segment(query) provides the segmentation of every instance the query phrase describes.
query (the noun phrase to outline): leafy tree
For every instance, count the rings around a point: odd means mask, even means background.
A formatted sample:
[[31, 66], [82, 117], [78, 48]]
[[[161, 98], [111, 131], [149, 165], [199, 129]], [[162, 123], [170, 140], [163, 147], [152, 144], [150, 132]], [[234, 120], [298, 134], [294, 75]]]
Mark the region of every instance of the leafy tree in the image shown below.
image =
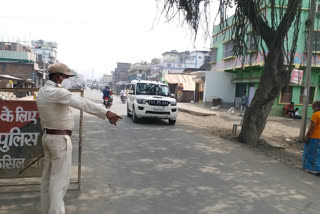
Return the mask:
[[[264, 66], [259, 85], [254, 96], [250, 106], [245, 114], [241, 131], [239, 137], [240, 142], [256, 144], [258, 142], [265, 127], [268, 115], [275, 100], [283, 88], [289, 84], [290, 75], [292, 70], [292, 66], [297, 45], [298, 35], [301, 26], [300, 17], [302, 4], [302, 0], [219, 0], [218, 14], [216, 17], [220, 18], [220, 26], [223, 30], [228, 27], [228, 19], [226, 13], [227, 9], [233, 6], [235, 7], [235, 13], [232, 19], [232, 35], [234, 39], [234, 51], [236, 56], [243, 59], [246, 55], [248, 49], [246, 39], [246, 33], [248, 28], [252, 28], [252, 32], [255, 38], [261, 38], [256, 41], [256, 45], [261, 47], [264, 58]], [[212, 4], [212, 0], [162, 0], [162, 13], [170, 20], [176, 17], [183, 17], [196, 34], [199, 28], [199, 24], [205, 23], [208, 24], [208, 18], [210, 15], [210, 7]], [[265, 11], [267, 3], [270, 7], [271, 15], [269, 22]], [[290, 28], [293, 40], [289, 41], [286, 39]]]

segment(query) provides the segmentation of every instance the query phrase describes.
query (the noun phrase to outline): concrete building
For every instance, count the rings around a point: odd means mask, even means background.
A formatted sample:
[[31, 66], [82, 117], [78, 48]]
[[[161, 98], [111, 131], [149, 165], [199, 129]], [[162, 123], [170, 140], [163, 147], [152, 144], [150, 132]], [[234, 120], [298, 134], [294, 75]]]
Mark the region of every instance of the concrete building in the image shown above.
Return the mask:
[[135, 63], [131, 65], [129, 71], [129, 75], [128, 80], [130, 81], [136, 79], [146, 80], [147, 76], [149, 76], [151, 72], [151, 64], [146, 62], [138, 62], [140, 63]]
[[[211, 58], [212, 69], [210, 73], [211, 78], [206, 78], [205, 84], [208, 92], [204, 99], [210, 101], [213, 94], [217, 96], [222, 96], [224, 91], [232, 89], [229, 94], [229, 100], [234, 100], [235, 107], [239, 107], [239, 103], [241, 95], [245, 91], [249, 98], [250, 103], [259, 84], [261, 75], [264, 67], [264, 62], [260, 46], [257, 51], [255, 46], [251, 46], [253, 38], [248, 28], [247, 39], [250, 49], [245, 59], [243, 67], [240, 58], [235, 57], [233, 52], [232, 29], [221, 29], [220, 26], [215, 26], [213, 32], [213, 38]], [[307, 57], [306, 48], [306, 44], [308, 32], [304, 27], [309, 15], [310, 1], [302, 0], [301, 21], [301, 27], [298, 39], [296, 52], [294, 60], [294, 65], [296, 69], [292, 71], [292, 78], [288, 87], [284, 88], [278, 97], [275, 101], [270, 114], [273, 115], [284, 115], [284, 106], [288, 104], [292, 101], [295, 103], [295, 107], [299, 108], [301, 113], [303, 102], [303, 98], [305, 75]], [[316, 15], [315, 19], [313, 45], [313, 57], [311, 73], [310, 104], [315, 100], [320, 100], [319, 84], [320, 66], [320, 31], [319, 27], [320, 21], [320, 17]], [[271, 12], [270, 5], [266, 4], [261, 12], [266, 13], [270, 22]], [[214, 84], [222, 82], [222, 80], [226, 83], [218, 90]], [[289, 33], [287, 38], [289, 42], [293, 40], [292, 33]], [[311, 105], [309, 105], [308, 112], [309, 117], [312, 113]], [[295, 81], [296, 76], [300, 76], [299, 81]], [[266, 52], [269, 50], [265, 47]], [[293, 31], [293, 29], [288, 31]]]
[[38, 87], [42, 85], [44, 81], [43, 80], [43, 72], [39, 68], [36, 63], [36, 54], [31, 51], [31, 47], [19, 43], [11, 42], [0, 42], [0, 75], [2, 75], [0, 86], [3, 87], [30, 87], [31, 85], [34, 87]]
[[112, 87], [112, 75], [110, 75], [104, 74], [103, 77], [103, 81], [102, 79], [103, 83], [103, 84], [108, 85], [111, 87]]
[[32, 52], [33, 52], [37, 55], [37, 59], [36, 61], [39, 66], [39, 68], [44, 70], [46, 71], [50, 66], [51, 65], [55, 63], [57, 58], [57, 48], [58, 46], [56, 42], [53, 42], [41, 40], [34, 40], [31, 42], [32, 46]]
[[171, 50], [173, 51], [163, 53], [162, 56], [163, 56], [162, 63], [162, 78], [163, 76], [164, 78], [165, 74], [175, 73], [183, 73], [184, 69], [188, 68], [197, 69], [199, 68], [207, 62], [208, 62], [210, 57], [209, 53], [211, 52], [207, 51], [200, 51], [198, 50], [190, 52], [188, 51], [182, 52], [178, 52], [175, 50]]
[[110, 72], [112, 73], [112, 86], [113, 90], [117, 93], [121, 92], [120, 91], [128, 81], [129, 71], [131, 64], [129, 63], [118, 62], [117, 65], [117, 66], [114, 71]]
[[160, 81], [161, 77], [161, 71], [162, 69], [161, 60], [157, 58], [155, 58], [151, 60], [150, 69], [150, 75], [148, 76], [147, 77], [148, 80], [155, 81]]
[[123, 82], [127, 82], [128, 81], [128, 77], [129, 69], [131, 65], [130, 63], [125, 63], [119, 62], [118, 61], [117, 66], [113, 72], [112, 73], [112, 79], [113, 83]]
[[[203, 51], [197, 50], [190, 52], [189, 51], [181, 52], [180, 53], [174, 50], [172, 51], [163, 53], [162, 68], [162, 81], [165, 81], [169, 83], [172, 91], [176, 91], [176, 95], [177, 97], [177, 92], [179, 88], [183, 88], [184, 92], [182, 97], [179, 100], [187, 102], [193, 100], [202, 101], [203, 97], [203, 90], [201, 82], [195, 82], [192, 78], [193, 74], [189, 74], [192, 72], [202, 70], [201, 67], [207, 64], [210, 60], [210, 51]], [[183, 79], [187, 79], [187, 82], [182, 81]], [[170, 74], [175, 74], [175, 77], [174, 77]], [[190, 84], [194, 86], [191, 87], [189, 86]], [[188, 87], [185, 86], [188, 84]], [[189, 75], [191, 78], [190, 80]], [[185, 89], [188, 88], [188, 90]]]

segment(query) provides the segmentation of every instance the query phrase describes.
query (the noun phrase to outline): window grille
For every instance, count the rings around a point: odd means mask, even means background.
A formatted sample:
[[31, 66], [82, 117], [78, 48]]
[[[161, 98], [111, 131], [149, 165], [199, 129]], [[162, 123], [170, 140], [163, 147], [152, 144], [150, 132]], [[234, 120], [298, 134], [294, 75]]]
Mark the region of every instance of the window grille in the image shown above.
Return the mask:
[[280, 103], [288, 103], [292, 102], [292, 86], [288, 86], [282, 89]]
[[217, 60], [217, 48], [213, 48], [211, 52], [210, 53], [210, 61], [212, 62], [216, 62]]
[[255, 36], [251, 34], [249, 35], [248, 36], [247, 41], [247, 45], [248, 51], [257, 50], [257, 43], [259, 40], [259, 36], [255, 35]]
[[312, 47], [313, 50], [311, 51], [320, 51], [320, 32], [316, 31], [315, 31], [313, 36]]
[[230, 41], [224, 44], [224, 58], [229, 57], [234, 55], [233, 50], [233, 45], [234, 47], [233, 41]]

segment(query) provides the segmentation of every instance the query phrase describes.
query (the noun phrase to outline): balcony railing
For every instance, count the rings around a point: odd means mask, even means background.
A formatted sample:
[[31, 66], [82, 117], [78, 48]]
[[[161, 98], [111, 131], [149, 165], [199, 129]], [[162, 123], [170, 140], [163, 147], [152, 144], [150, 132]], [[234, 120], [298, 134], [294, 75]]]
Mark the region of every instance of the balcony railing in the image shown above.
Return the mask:
[[13, 61], [33, 62], [37, 61], [36, 60], [36, 54], [34, 53], [26, 52], [8, 51], [0, 50], [0, 60]]

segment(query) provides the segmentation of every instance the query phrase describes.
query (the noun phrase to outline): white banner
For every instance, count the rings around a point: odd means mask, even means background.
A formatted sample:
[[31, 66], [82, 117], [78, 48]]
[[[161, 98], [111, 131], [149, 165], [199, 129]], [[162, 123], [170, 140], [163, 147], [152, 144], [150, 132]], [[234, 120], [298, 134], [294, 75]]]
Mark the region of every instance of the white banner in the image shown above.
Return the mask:
[[300, 85], [302, 84], [303, 75], [304, 71], [303, 70], [293, 69], [292, 72], [290, 82], [293, 83]]

